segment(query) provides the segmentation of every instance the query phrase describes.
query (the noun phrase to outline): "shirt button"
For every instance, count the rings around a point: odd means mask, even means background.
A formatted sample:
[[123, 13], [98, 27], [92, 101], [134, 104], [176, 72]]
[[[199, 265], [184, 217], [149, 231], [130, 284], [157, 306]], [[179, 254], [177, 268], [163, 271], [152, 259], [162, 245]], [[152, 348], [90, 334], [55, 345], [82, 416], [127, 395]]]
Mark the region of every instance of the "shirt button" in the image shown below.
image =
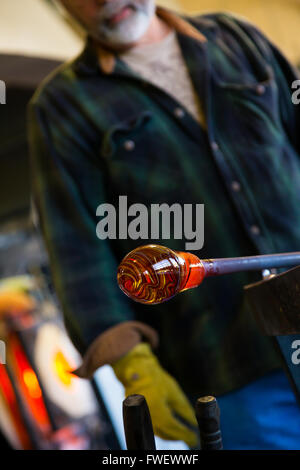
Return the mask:
[[126, 142], [125, 140], [124, 146], [125, 150], [130, 151], [134, 150], [135, 146], [135, 142], [131, 140], [127, 140]]
[[260, 84], [261, 85], [257, 85], [256, 89], [256, 93], [259, 95], [263, 95], [264, 94], [266, 89], [265, 90], [265, 86]]
[[260, 228], [256, 225], [252, 225], [254, 226], [251, 226], [251, 231], [253, 235], [259, 235], [261, 232]]
[[218, 143], [214, 141], [211, 143], [211, 147], [213, 151], [218, 151], [219, 149], [219, 145], [217, 144]]
[[239, 182], [237, 181], [232, 181], [231, 186], [232, 190], [235, 192], [239, 192], [241, 190], [241, 186]]
[[175, 108], [174, 113], [176, 117], [180, 119], [184, 117], [185, 113], [183, 109], [179, 107], [177, 108]]

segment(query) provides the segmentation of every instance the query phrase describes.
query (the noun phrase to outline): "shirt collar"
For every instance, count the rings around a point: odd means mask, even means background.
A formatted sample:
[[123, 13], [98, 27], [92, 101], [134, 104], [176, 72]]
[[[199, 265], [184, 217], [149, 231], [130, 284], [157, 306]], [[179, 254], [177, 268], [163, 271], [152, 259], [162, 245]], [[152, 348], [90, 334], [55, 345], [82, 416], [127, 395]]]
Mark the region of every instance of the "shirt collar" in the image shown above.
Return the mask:
[[[76, 71], [84, 73], [93, 73], [100, 69], [105, 74], [112, 74], [115, 69], [117, 59], [115, 54], [95, 43], [93, 39], [89, 37], [86, 47], [75, 63]], [[156, 10], [157, 15], [162, 19], [178, 33], [190, 37], [199, 42], [204, 43], [206, 40], [205, 36], [200, 33], [194, 26], [177, 14], [165, 8], [158, 6]]]

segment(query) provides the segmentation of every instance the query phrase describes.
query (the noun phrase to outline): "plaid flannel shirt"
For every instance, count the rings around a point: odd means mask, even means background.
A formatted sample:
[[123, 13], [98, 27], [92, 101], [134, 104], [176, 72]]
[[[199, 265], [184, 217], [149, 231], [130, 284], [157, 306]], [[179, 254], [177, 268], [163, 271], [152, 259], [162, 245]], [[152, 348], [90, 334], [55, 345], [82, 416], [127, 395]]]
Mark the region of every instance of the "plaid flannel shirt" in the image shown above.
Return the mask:
[[218, 394], [232, 390], [279, 366], [278, 358], [269, 342], [259, 331], [243, 299], [243, 286], [259, 279], [259, 273], [244, 273], [209, 279], [199, 288], [188, 291], [163, 304], [151, 307], [137, 304], [122, 294], [116, 283], [116, 269], [123, 256], [140, 244], [155, 243], [165, 244], [174, 249], [184, 250], [184, 240], [99, 240], [96, 235], [96, 209], [103, 201], [118, 206], [118, 195], [128, 195], [128, 205], [138, 202], [149, 206], [154, 203], [205, 203], [205, 245], [198, 255], [203, 258], [237, 256], [299, 250], [300, 238], [300, 207], [299, 108], [291, 102], [291, 83], [298, 75], [278, 51], [253, 25], [227, 14], [217, 14], [185, 19], [159, 8], [157, 13], [175, 27], [182, 52], [196, 90], [202, 102], [207, 128], [203, 129], [182, 105], [163, 91], [137, 75], [119, 58], [97, 48], [91, 39], [78, 58], [62, 66], [43, 83], [32, 99], [29, 110], [29, 122], [33, 196], [49, 255], [56, 289], [63, 308], [66, 325], [75, 344], [83, 352], [98, 335], [113, 325], [133, 319], [148, 323], [160, 333], [160, 344], [157, 354], [164, 367], [179, 380], [186, 392]]

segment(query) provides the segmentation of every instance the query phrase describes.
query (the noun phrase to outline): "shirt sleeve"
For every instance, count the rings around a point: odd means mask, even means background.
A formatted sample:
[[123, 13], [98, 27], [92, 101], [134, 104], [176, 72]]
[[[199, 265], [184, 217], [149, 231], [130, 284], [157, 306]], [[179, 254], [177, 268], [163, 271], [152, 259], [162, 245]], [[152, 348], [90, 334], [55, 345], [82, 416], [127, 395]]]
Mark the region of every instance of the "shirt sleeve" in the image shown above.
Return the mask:
[[30, 104], [29, 109], [29, 138], [31, 161], [31, 181], [33, 201], [37, 212], [39, 224], [49, 256], [51, 270], [55, 289], [62, 308], [66, 327], [73, 342], [82, 355], [94, 339], [107, 329], [121, 322], [135, 319], [129, 300], [121, 292], [117, 284], [116, 276], [118, 263], [109, 240], [100, 240], [96, 234], [97, 219], [96, 214], [97, 206], [105, 201], [104, 175], [99, 161], [92, 157], [93, 151], [81, 134], [71, 129], [70, 124], [62, 119], [56, 121], [37, 104]]

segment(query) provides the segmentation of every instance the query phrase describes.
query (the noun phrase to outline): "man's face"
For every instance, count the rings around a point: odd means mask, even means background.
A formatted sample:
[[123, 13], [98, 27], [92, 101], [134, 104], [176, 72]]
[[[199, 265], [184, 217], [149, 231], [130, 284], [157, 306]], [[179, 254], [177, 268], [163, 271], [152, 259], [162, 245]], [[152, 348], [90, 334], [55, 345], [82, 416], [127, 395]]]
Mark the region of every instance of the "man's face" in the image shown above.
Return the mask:
[[88, 33], [105, 45], [115, 47], [124, 47], [136, 43], [146, 32], [148, 28], [155, 11], [155, 0], [60, 0], [69, 11], [88, 31]]

